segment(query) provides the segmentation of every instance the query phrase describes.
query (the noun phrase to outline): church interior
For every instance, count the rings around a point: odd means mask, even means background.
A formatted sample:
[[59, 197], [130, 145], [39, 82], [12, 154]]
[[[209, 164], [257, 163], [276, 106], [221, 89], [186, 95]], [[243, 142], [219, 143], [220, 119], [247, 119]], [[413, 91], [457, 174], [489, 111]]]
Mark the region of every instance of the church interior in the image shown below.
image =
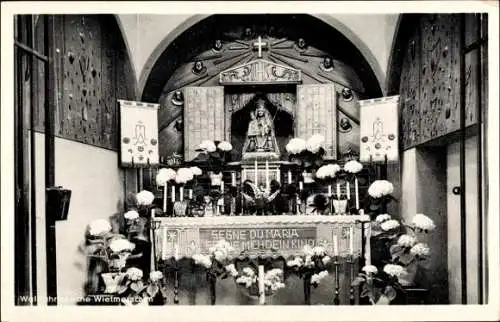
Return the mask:
[[20, 15], [14, 16], [15, 242], [15, 305], [347, 305], [488, 304], [487, 208], [488, 198], [488, 13], [400, 14], [114, 14]]

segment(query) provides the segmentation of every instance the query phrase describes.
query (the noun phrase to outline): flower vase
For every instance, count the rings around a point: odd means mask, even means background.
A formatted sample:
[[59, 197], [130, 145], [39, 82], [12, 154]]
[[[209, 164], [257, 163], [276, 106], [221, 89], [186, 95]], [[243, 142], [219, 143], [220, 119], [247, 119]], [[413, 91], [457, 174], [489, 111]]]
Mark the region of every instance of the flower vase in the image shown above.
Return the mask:
[[119, 284], [122, 280], [126, 274], [122, 273], [113, 272], [111, 273], [102, 273], [101, 276], [105, 286], [105, 293], [110, 294], [117, 293]]
[[391, 300], [390, 300], [388, 296], [384, 295], [381, 295], [375, 304], [376, 305], [390, 305]]
[[334, 199], [332, 200], [335, 212], [335, 214], [339, 215], [341, 214], [345, 214], [347, 209], [347, 204], [348, 200], [344, 199], [338, 200], [339, 199]]
[[309, 184], [314, 182], [314, 180], [312, 172], [303, 172], [303, 180], [305, 184]]
[[176, 203], [175, 201], [173, 208], [175, 217], [182, 217], [186, 216], [187, 212], [187, 202], [185, 201], [177, 201]]
[[222, 178], [222, 172], [218, 173], [215, 173], [211, 171], [209, 174], [212, 186], [221, 186]]

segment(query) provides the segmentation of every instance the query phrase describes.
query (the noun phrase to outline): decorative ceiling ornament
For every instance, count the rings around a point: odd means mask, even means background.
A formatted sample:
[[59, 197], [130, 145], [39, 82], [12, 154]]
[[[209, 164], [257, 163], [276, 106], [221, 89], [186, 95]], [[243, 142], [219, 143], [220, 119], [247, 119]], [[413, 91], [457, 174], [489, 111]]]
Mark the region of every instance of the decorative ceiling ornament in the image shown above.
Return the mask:
[[306, 50], [307, 48], [307, 44], [304, 38], [299, 38], [296, 43], [295, 45], [295, 49], [300, 52]]
[[329, 72], [333, 70], [334, 68], [334, 66], [332, 58], [328, 56], [325, 56], [322, 63], [320, 64], [320, 68], [324, 71]]
[[292, 84], [296, 84], [301, 83], [301, 71], [287, 66], [277, 64], [268, 60], [258, 59], [227, 70], [220, 73], [219, 84], [224, 85], [253, 84], [267, 84], [271, 83]]
[[184, 99], [183, 92], [180, 90], [176, 90], [178, 91], [175, 91], [172, 97], [171, 101], [173, 105], [178, 106], [182, 106], [184, 103]]
[[244, 38], [248, 39], [252, 38], [253, 34], [253, 32], [252, 28], [248, 27], [247, 26], [244, 30], [243, 35]]
[[351, 89], [347, 88], [343, 88], [342, 91], [342, 96], [343, 100], [347, 102], [352, 101], [353, 97], [353, 93], [352, 93]]
[[193, 65], [192, 72], [197, 75], [203, 74], [206, 70], [206, 68], [203, 62], [201, 61], [195, 61]]
[[351, 129], [353, 128], [351, 122], [348, 118], [343, 117], [340, 119], [339, 130], [342, 133], [347, 133], [353, 130]]
[[222, 51], [223, 48], [223, 44], [221, 40], [220, 39], [216, 39], [213, 46], [212, 50], [215, 52], [219, 52]]

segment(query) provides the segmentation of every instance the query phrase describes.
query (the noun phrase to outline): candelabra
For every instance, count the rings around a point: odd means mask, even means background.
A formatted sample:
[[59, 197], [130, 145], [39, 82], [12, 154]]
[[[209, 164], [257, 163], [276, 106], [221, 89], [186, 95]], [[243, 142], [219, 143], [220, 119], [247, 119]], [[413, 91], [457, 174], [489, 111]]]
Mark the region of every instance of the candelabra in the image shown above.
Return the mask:
[[338, 255], [337, 254], [334, 258], [333, 264], [334, 264], [335, 283], [334, 298], [334, 305], [339, 305], [340, 303], [340, 291], [339, 293], [340, 283], [339, 272], [340, 260]]

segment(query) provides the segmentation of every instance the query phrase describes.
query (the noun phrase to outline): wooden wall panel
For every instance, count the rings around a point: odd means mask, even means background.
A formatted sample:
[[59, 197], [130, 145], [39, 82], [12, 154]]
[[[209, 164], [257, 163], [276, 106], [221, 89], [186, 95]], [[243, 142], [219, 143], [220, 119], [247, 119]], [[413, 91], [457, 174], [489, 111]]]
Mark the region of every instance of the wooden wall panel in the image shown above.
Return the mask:
[[408, 42], [404, 61], [403, 62], [400, 87], [400, 128], [403, 148], [408, 148], [420, 143], [420, 89], [420, 76], [421, 62], [420, 51], [421, 46], [420, 41], [420, 33], [417, 28]]
[[459, 35], [459, 15], [424, 15], [421, 20], [422, 48], [421, 55], [422, 59], [420, 88], [421, 136], [421, 143], [429, 140], [452, 132], [459, 129], [459, 110], [460, 106], [459, 95], [459, 74], [460, 58]]
[[478, 74], [479, 54], [479, 48], [466, 54], [465, 59], [465, 88], [465, 125], [468, 126], [477, 123], [477, 109], [479, 102]]
[[203, 140], [208, 140], [219, 141], [224, 140], [225, 136], [224, 92], [222, 87], [186, 87], [184, 90], [184, 97], [186, 98], [184, 112], [184, 160], [189, 161], [196, 157], [197, 153], [195, 150]]
[[[407, 39], [407, 49], [404, 57], [401, 75], [400, 90], [401, 99], [400, 104], [401, 138], [402, 148], [406, 149], [460, 130], [460, 65], [462, 45], [460, 41], [460, 30], [461, 18], [459, 14], [430, 14], [421, 16], [419, 23], [415, 25], [414, 34]], [[479, 60], [475, 51], [465, 56], [466, 72], [465, 76], [466, 84], [466, 127], [477, 123], [476, 109], [478, 103], [477, 74]], [[470, 45], [477, 39], [479, 15], [471, 14], [465, 17], [466, 45]]]
[[297, 101], [296, 136], [306, 140], [314, 134], [322, 134], [325, 138], [325, 148], [327, 157], [337, 159], [337, 122], [336, 93], [334, 84], [320, 84], [318, 85], [301, 85], [297, 86]]
[[[59, 137], [112, 150], [118, 150], [118, 99], [135, 99], [135, 78], [122, 36], [114, 18], [110, 15], [60, 15], [54, 20], [59, 31], [55, 39], [57, 50], [55, 60], [57, 91], [57, 97], [55, 133]], [[43, 131], [43, 104], [39, 104], [37, 123], [37, 130]], [[39, 77], [43, 77], [41, 71]]]

